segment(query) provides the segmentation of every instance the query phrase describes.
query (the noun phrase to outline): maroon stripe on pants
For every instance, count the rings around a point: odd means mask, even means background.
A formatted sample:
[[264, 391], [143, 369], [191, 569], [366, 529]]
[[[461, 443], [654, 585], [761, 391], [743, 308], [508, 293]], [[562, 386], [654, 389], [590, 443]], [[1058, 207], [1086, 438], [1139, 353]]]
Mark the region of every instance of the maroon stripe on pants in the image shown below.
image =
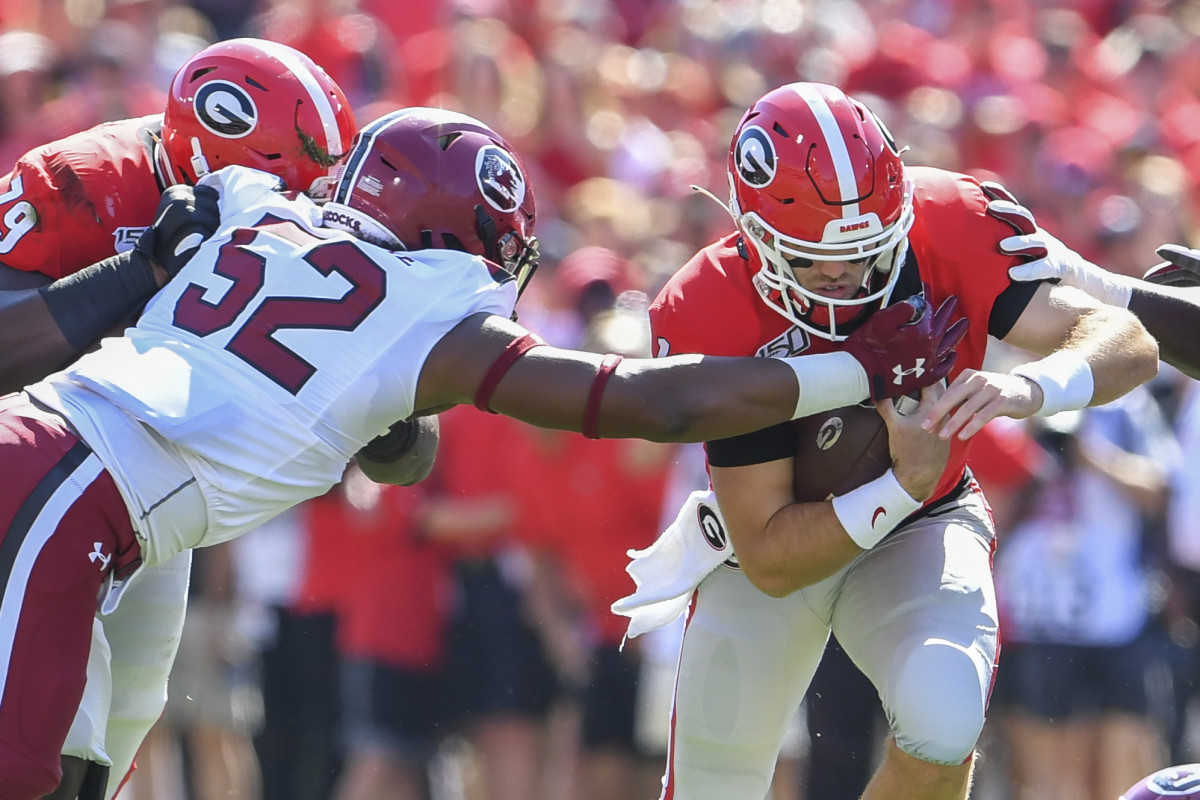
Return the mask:
[[[107, 471], [91, 469], [85, 486], [71, 472], [95, 458], [70, 430], [7, 400], [0, 408], [0, 532], [0, 578], [5, 588], [25, 582], [25, 592], [0, 598], [0, 652], [9, 658], [0, 703], [0, 800], [35, 800], [55, 789], [61, 776], [60, 751], [82, 698], [98, 592], [108, 571], [136, 564], [139, 550], [126, 507]], [[38, 515], [59, 486], [75, 498], [56, 521]]]

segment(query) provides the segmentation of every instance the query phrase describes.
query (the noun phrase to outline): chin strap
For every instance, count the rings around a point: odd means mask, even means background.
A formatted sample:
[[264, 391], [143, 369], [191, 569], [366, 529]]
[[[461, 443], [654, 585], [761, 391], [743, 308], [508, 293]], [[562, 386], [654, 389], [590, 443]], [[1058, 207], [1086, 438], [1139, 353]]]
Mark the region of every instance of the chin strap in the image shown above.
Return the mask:
[[200, 139], [197, 137], [192, 137], [190, 141], [192, 149], [192, 155], [190, 158], [190, 163], [197, 180], [210, 172], [210, 167], [208, 162], [202, 151]]

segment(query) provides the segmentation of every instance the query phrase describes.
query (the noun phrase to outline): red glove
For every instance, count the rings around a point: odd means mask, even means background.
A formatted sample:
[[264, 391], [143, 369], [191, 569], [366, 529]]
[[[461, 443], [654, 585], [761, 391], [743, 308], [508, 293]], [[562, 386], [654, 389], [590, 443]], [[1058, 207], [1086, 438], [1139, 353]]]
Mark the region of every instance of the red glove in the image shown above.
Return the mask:
[[844, 343], [844, 349], [856, 358], [867, 372], [871, 401], [914, 393], [946, 377], [953, 367], [956, 359], [955, 347], [965, 334], [969, 323], [964, 317], [951, 324], [959, 302], [951, 295], [933, 314], [923, 296], [915, 296], [872, 314]]

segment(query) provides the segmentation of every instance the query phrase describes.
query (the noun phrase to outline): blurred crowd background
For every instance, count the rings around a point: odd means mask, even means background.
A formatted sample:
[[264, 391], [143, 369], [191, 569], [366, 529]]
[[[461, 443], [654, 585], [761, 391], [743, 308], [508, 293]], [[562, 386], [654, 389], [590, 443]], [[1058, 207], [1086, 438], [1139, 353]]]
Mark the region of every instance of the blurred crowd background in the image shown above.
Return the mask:
[[[174, 70], [210, 41], [251, 34], [302, 49], [345, 88], [361, 124], [404, 104], [461, 109], [500, 130], [524, 156], [538, 200], [542, 272], [520, 304], [521, 321], [553, 343], [648, 356], [647, 299], [697, 249], [731, 228], [729, 214], [692, 185], [725, 198], [728, 140], [743, 110], [768, 89], [797, 79], [834, 83], [867, 103], [891, 128], [909, 163], [944, 167], [1003, 182], [1050, 230], [1096, 263], [1140, 276], [1162, 242], [1196, 243], [1200, 174], [1200, 2], [1193, 0], [0, 0], [0, 171], [29, 149], [104, 121], [161, 112]], [[376, 486], [351, 468], [342, 486], [233, 544], [198, 552], [188, 626], [165, 715], [139, 759], [141, 768], [123, 795], [140, 800], [372, 800], [622, 800], [657, 797], [665, 750], [677, 627], [620, 646], [624, 626], [607, 605], [630, 591], [625, 550], [648, 546], [687, 492], [706, 483], [700, 450], [544, 432], [465, 408], [443, 415], [443, 445], [433, 478], [413, 489]], [[997, 574], [1006, 638], [974, 795], [985, 800], [1107, 800], [1158, 766], [1200, 759], [1200, 656], [1200, 485], [1187, 468], [1200, 456], [1200, 398], [1191, 384], [1166, 368], [1154, 384], [1117, 405], [1037, 424], [993, 424], [981, 438], [972, 464], [990, 496], [1000, 531]], [[833, 646], [779, 762], [774, 800], [857, 798], [884, 736], [875, 694]]]

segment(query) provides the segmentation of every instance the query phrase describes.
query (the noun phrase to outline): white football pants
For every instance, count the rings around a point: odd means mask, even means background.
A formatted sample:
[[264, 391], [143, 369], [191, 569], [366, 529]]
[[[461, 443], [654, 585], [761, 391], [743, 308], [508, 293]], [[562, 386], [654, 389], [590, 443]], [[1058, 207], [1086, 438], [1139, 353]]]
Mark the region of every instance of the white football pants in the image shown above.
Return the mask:
[[938, 764], [960, 764], [972, 753], [984, 722], [998, 647], [997, 612], [991, 570], [994, 529], [982, 495], [968, 491], [962, 499], [902, 528], [830, 578], [783, 598], [772, 598], [756, 589], [742, 572], [720, 566], [698, 586], [685, 632], [676, 684], [672, 746], [668, 759], [663, 796], [676, 800], [756, 800], [767, 795], [782, 739], [817, 667], [831, 628], [844, 648], [876, 686], [899, 748], [916, 757]]

